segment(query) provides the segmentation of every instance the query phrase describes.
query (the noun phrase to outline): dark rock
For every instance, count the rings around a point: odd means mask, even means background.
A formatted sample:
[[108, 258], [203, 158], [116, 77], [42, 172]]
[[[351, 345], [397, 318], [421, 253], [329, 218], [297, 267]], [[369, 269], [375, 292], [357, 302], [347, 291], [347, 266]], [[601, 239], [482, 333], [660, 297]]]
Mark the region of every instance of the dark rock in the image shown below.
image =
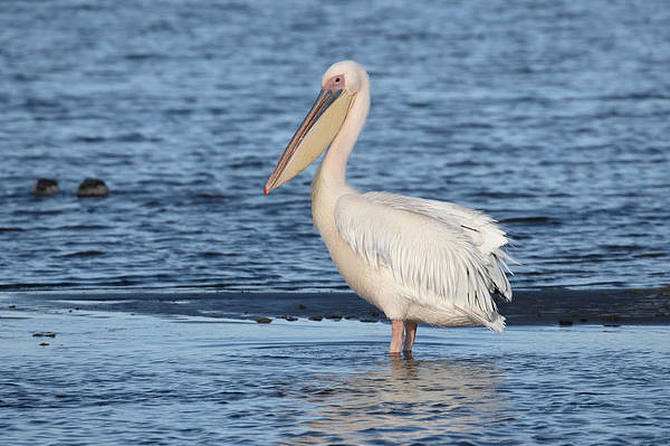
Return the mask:
[[560, 325], [558, 326], [570, 326], [574, 325], [574, 322], [571, 320], [559, 320], [558, 324]]
[[619, 327], [621, 324], [621, 319], [618, 315], [614, 314], [605, 314], [607, 315], [603, 315], [602, 321], [604, 326], [609, 327]]
[[337, 321], [338, 321], [342, 319], [342, 315], [336, 314], [332, 314], [334, 315], [328, 315], [327, 314], [326, 319]]
[[9, 305], [9, 309], [16, 309], [16, 305], [12, 304], [13, 305]]
[[59, 186], [57, 180], [46, 178], [38, 178], [33, 185], [32, 190], [32, 195], [39, 197], [46, 197], [54, 195], [59, 192]]
[[288, 315], [284, 315], [283, 318], [284, 319], [291, 322], [299, 320], [298, 319], [298, 318], [294, 316]]
[[43, 346], [48, 346], [50, 345], [49, 342], [43, 341], [45, 342], [42, 342], [38, 345]]
[[46, 337], [55, 338], [56, 334], [57, 333], [48, 331], [46, 332], [36, 332], [31, 335], [34, 337]]
[[21, 232], [25, 231], [21, 228], [17, 227], [0, 227], [0, 233], [17, 232]]
[[102, 180], [95, 178], [87, 178], [78, 186], [77, 196], [82, 198], [91, 197], [103, 197], [108, 195], [110, 191], [106, 184]]
[[271, 319], [267, 317], [259, 317], [255, 319], [256, 322], [260, 324], [268, 324], [272, 322], [272, 319]]
[[319, 315], [313, 315], [308, 317], [308, 319], [312, 321], [322, 321], [323, 319], [323, 317]]

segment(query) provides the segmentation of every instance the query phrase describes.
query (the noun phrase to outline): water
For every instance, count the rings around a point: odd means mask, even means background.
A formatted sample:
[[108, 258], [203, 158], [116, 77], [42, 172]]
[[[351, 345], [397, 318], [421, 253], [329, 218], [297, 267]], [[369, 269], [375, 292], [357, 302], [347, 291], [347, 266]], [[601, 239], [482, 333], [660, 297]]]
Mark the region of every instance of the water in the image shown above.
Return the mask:
[[[669, 327], [510, 327], [503, 336], [476, 329], [444, 330], [420, 327], [415, 360], [386, 357], [389, 325], [354, 322], [274, 322], [268, 325], [195, 317], [164, 318], [82, 310], [71, 313], [63, 311], [0, 311], [0, 430], [5, 444], [413, 444], [623, 444], [664, 444], [670, 436], [670, 390], [667, 379], [670, 368]], [[56, 338], [34, 338], [32, 331], [57, 330]], [[50, 346], [38, 346], [45, 339]]]
[[[350, 163], [350, 181], [361, 190], [383, 190], [457, 202], [484, 210], [504, 223], [517, 245], [512, 252], [523, 264], [515, 269], [514, 286], [651, 287], [670, 282], [669, 176], [670, 86], [670, 4], [664, 0], [561, 2], [386, 2], [293, 3], [287, 8], [283, 2], [98, 1], [67, 0], [58, 2], [3, 1], [0, 13], [0, 247], [0, 287], [5, 288], [209, 287], [238, 290], [325, 290], [345, 288], [309, 220], [308, 187], [314, 169], [266, 199], [260, 191], [276, 160], [316, 94], [321, 73], [334, 61], [352, 57], [367, 66], [371, 74], [373, 102], [369, 122]], [[73, 191], [85, 176], [99, 176], [111, 186], [111, 197], [101, 200], [77, 200]], [[57, 177], [64, 192], [53, 199], [30, 198], [31, 181], [38, 176]]]

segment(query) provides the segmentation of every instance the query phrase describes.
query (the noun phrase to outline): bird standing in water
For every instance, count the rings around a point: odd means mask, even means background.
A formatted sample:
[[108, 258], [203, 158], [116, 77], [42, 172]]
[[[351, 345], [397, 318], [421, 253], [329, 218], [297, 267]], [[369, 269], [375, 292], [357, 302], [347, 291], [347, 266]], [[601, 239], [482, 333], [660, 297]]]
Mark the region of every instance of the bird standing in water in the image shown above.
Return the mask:
[[346, 169], [349, 156], [365, 123], [370, 105], [370, 89], [368, 73], [362, 66], [352, 61], [342, 61], [331, 66], [322, 77], [320, 94], [288, 144], [264, 188], [266, 195], [299, 174], [328, 149], [312, 183], [312, 208], [313, 220], [323, 239], [337, 268], [350, 287], [364, 299], [382, 310], [391, 321], [392, 331], [390, 353], [412, 352], [418, 322], [441, 326], [483, 325], [499, 333], [505, 328], [505, 319], [498, 312], [492, 296], [497, 295], [511, 301], [512, 295], [505, 262], [508, 257], [503, 249], [508, 242], [506, 235], [491, 218], [480, 212], [451, 203], [380, 192], [360, 193], [346, 183]]

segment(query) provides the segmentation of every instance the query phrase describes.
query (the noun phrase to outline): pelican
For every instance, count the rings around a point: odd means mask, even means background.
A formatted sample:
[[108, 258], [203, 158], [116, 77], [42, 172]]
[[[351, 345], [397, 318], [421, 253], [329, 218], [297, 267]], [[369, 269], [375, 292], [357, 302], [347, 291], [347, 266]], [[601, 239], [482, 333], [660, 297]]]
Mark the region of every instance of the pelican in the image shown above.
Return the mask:
[[390, 354], [411, 353], [416, 336], [417, 322], [446, 327], [481, 325], [499, 333], [505, 328], [505, 318], [499, 314], [493, 296], [500, 296], [509, 301], [512, 295], [507, 273], [505, 246], [509, 243], [506, 235], [493, 219], [483, 213], [451, 203], [381, 192], [361, 193], [346, 183], [346, 170], [348, 159], [367, 118], [370, 105], [370, 87], [368, 74], [361, 65], [353, 61], [341, 61], [331, 66], [322, 77], [320, 94], [288, 144], [264, 187], [265, 195], [294, 178], [326, 151], [311, 186], [313, 220], [338, 270], [349, 286], [361, 297], [383, 311], [391, 322]]

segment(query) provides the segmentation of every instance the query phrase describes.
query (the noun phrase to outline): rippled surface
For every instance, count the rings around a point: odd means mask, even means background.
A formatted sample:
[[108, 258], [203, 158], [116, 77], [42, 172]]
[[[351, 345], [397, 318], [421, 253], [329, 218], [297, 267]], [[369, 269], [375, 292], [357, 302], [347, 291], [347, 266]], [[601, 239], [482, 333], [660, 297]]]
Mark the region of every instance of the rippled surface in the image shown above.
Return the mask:
[[[566, 328], [512, 327], [502, 336], [479, 329], [442, 330], [420, 327], [415, 360], [387, 358], [388, 325], [351, 322], [274, 322], [269, 325], [202, 318], [163, 318], [86, 311], [84, 307], [72, 313], [30, 310], [0, 311], [0, 429], [7, 444], [176, 444], [193, 443], [336, 444], [441, 444], [465, 441], [469, 444], [662, 444], [670, 435], [670, 390], [667, 379], [670, 369], [669, 327], [619, 327], [585, 326]], [[32, 331], [57, 331], [56, 338], [33, 338]], [[46, 339], [50, 346], [37, 345]]]
[[[0, 165], [0, 284], [5, 290], [37, 285], [76, 288], [123, 286], [162, 287], [213, 287], [227, 289], [334, 289], [344, 287], [309, 220], [307, 174], [266, 200], [260, 190], [278, 155], [314, 98], [322, 71], [335, 60], [355, 57], [372, 72], [373, 103], [370, 119], [350, 165], [350, 182], [364, 190], [383, 190], [453, 201], [485, 210], [503, 222], [518, 244], [512, 253], [524, 264], [516, 269], [515, 286], [655, 286], [669, 281], [670, 232], [669, 227], [670, 43], [670, 6], [666, 1], [508, 2], [471, 1], [446, 3], [338, 2], [332, 5], [303, 1], [286, 8], [283, 2], [128, 2], [67, 0], [58, 2], [3, 1], [0, 17], [0, 144], [3, 150]], [[104, 200], [78, 200], [73, 193], [79, 181], [91, 175], [105, 179], [113, 193]], [[56, 177], [65, 191], [56, 198], [40, 200], [29, 197], [31, 182], [38, 176]]]

